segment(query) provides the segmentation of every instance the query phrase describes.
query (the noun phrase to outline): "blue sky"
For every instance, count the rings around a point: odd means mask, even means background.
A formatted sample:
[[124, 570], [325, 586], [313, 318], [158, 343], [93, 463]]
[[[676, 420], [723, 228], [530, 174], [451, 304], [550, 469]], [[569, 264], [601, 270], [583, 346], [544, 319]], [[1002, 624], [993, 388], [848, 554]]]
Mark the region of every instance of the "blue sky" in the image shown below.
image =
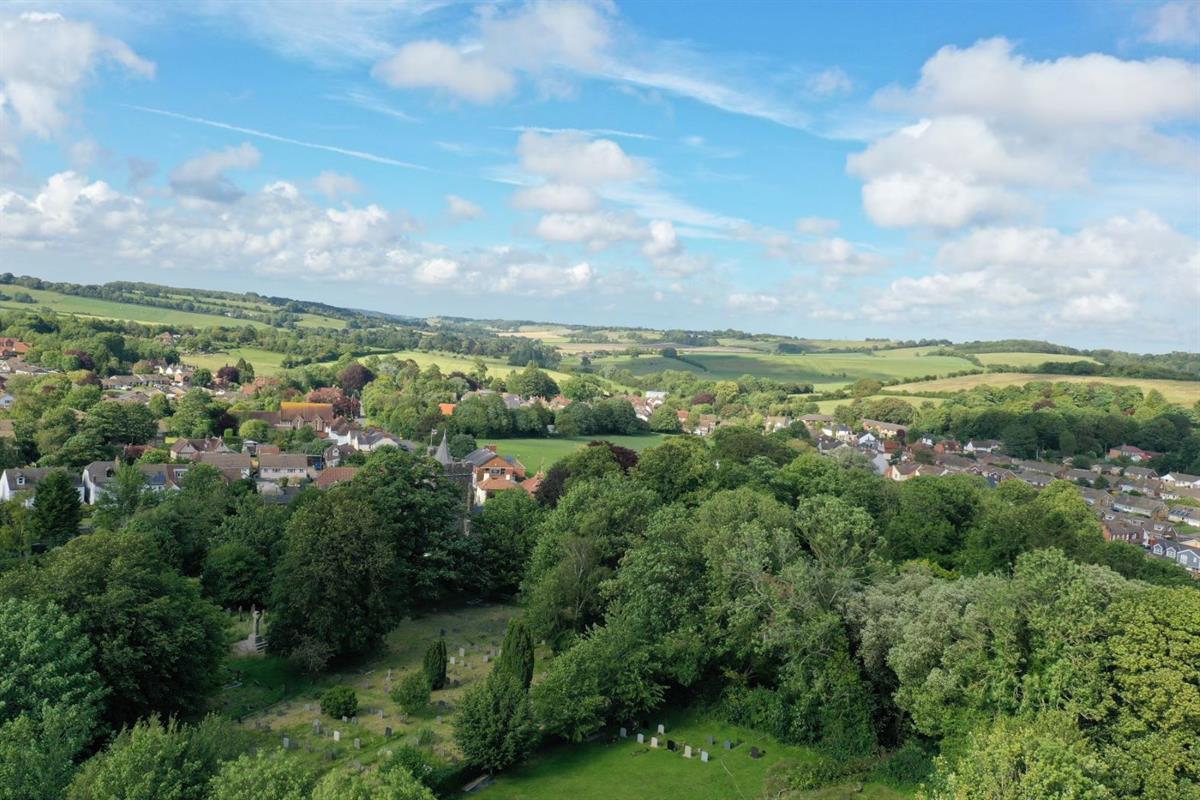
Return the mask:
[[270, 293], [400, 313], [699, 328], [729, 327], [820, 337], [1045, 338], [1072, 344], [1157, 351], [1200, 346], [1200, 2], [902, 3], [440, 2], [212, 3], [0, 3], [0, 254], [5, 270], [81, 282], [129, 279]]

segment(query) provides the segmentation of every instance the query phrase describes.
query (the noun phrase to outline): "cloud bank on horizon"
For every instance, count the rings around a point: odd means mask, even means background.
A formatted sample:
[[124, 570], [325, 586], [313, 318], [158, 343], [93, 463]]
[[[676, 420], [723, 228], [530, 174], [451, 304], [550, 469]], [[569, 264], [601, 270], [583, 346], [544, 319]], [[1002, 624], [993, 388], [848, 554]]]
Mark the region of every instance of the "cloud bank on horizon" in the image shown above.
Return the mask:
[[757, 6], [753, 15], [716, 3], [684, 16], [669, 4], [539, 0], [463, 5], [430, 0], [296, 5], [280, 0], [249, 4], [210, 0], [187, 8], [110, 3], [18, 4], [0, 9], [0, 256], [7, 270], [82, 282], [129, 278], [286, 294], [387, 311], [694, 328], [738, 328], [812, 336], [1023, 337], [1142, 350], [1200, 349], [1200, 0], [1132, 6], [1114, 2], [1032, 9], [1003, 4], [937, 8], [948, 40], [930, 52], [920, 14], [889, 4], [851, 8], [813, 4]]

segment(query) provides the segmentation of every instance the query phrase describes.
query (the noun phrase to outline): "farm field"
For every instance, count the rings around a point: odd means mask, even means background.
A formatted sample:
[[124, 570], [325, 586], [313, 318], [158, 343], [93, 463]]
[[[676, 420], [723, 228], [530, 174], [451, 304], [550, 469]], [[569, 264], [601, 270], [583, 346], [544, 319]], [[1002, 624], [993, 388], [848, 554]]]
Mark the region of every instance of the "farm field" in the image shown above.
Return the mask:
[[233, 348], [226, 351], [211, 353], [194, 353], [183, 356], [182, 361], [187, 364], [208, 369], [213, 372], [226, 364], [233, 365], [242, 357], [254, 367], [255, 374], [261, 376], [273, 375], [283, 370], [281, 364], [286, 354], [255, 348]]
[[[461, 371], [468, 373], [474, 368], [475, 357], [448, 353], [412, 350], [373, 354], [381, 357], [390, 355], [400, 359], [411, 359], [423, 369], [435, 363], [442, 372]], [[481, 358], [487, 367], [489, 375], [505, 376], [514, 371], [519, 371], [521, 367], [511, 365], [499, 359], [491, 358]], [[561, 382], [571, 377], [567, 373], [557, 370], [545, 370], [557, 382]]]
[[0, 307], [12, 309], [29, 310], [40, 307], [61, 313], [100, 318], [126, 320], [144, 324], [183, 325], [198, 327], [224, 326], [228, 327], [250, 325], [257, 327], [267, 327], [264, 323], [227, 317], [221, 315], [191, 312], [63, 294], [44, 290], [28, 289], [14, 286], [4, 288], [6, 294], [12, 295], [17, 292], [26, 292], [36, 300], [37, 304], [29, 304], [12, 301], [0, 301]]
[[[642, 731], [630, 730], [629, 738], [574, 745], [564, 745], [538, 754], [522, 767], [498, 776], [493, 784], [478, 794], [485, 800], [606, 800], [630, 797], [660, 798], [664, 800], [719, 800], [761, 797], [769, 769], [783, 761], [802, 761], [812, 756], [807, 748], [784, 745], [768, 736], [696, 712], [669, 711], [650, 717]], [[843, 786], [827, 787], [811, 793], [788, 794], [788, 798], [860, 798], [864, 800], [900, 800], [911, 795], [878, 783], [866, 783], [859, 792], [857, 782]], [[667, 727], [657, 750], [648, 745], [659, 721]], [[683, 758], [683, 745], [691, 745], [696, 757], [689, 759]], [[752, 745], [763, 751], [763, 758], [753, 759], [748, 755]], [[665, 748], [665, 738], [677, 741], [678, 751], [672, 752]], [[702, 747], [710, 753], [709, 763], [700, 762], [698, 752]], [[727, 739], [741, 744], [728, 752], [721, 744]], [[646, 736], [643, 745], [635, 742], [638, 731]], [[719, 743], [714, 748], [706, 744], [710, 735]]]
[[[852, 404], [852, 399], [837, 399], [835, 400], [823, 400], [817, 401], [818, 413], [825, 414], [831, 414], [839, 406]], [[912, 395], [900, 398], [918, 409], [924, 402], [929, 402], [936, 406], [944, 402], [944, 398], [932, 397], [924, 397]], [[890, 395], [877, 394], [863, 399], [870, 401], [884, 399]]]
[[1100, 383], [1121, 386], [1136, 386], [1144, 392], [1154, 389], [1160, 392], [1169, 402], [1190, 406], [1200, 400], [1200, 382], [1092, 376], [1052, 375], [1033, 373], [984, 373], [930, 381], [902, 384], [888, 387], [889, 393], [909, 392], [914, 393], [955, 392], [983, 385], [999, 387], [1018, 385], [1039, 381], [1057, 382]]
[[496, 444], [500, 454], [515, 456], [531, 474], [542, 468], [547, 468], [555, 462], [569, 455], [593, 440], [605, 440], [617, 445], [639, 451], [657, 445], [666, 437], [662, 434], [651, 433], [642, 435], [606, 435], [548, 438], [525, 438], [499, 439], [487, 441], [480, 439], [480, 444]]
[[839, 388], [862, 378], [901, 379], [955, 372], [973, 368], [970, 363], [957, 357], [852, 353], [818, 353], [797, 355], [687, 352], [685, 357], [703, 366], [706, 370], [682, 361], [655, 356], [623, 357], [596, 360], [593, 365], [600, 367], [611, 365], [627, 369], [638, 376], [668, 369], [691, 372], [714, 380], [727, 379], [734, 380], [746, 374], [786, 381], [811, 382], [818, 390]]

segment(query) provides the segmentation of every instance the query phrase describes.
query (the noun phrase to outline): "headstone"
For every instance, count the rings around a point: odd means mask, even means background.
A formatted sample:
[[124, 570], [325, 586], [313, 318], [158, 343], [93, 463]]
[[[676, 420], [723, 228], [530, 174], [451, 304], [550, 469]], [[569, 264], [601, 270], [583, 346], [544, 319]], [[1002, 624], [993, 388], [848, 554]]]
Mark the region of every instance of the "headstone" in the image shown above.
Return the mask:
[[685, 758], [692, 759], [692, 747], [689, 745], [685, 745], [683, 754]]
[[762, 757], [762, 753], [756, 746], [752, 746], [749, 754], [752, 759], [758, 759]]
[[349, 722], [349, 718], [345, 715], [344, 714], [341, 718], [341, 722], [345, 723]]
[[354, 740], [354, 746], [356, 750], [361, 748], [362, 746], [361, 739], [356, 737]]
[[391, 737], [393, 732], [391, 727], [389, 727], [391, 726], [385, 727], [385, 733], [384, 731], [385, 738], [389, 738]]
[[352, 717], [351, 718], [350, 722], [353, 724], [357, 725], [358, 723], [358, 719], [356, 715]]
[[385, 713], [383, 709], [379, 709], [378, 711], [378, 715], [380, 719], [384, 719], [385, 717]]
[[313, 724], [314, 732], [320, 735], [321, 729], [321, 723], [319, 719], [318, 720], [314, 720]]
[[644, 743], [644, 734], [638, 732], [637, 737], [637, 741], [640, 745]]
[[733, 745], [732, 741], [728, 740], [724, 740], [723, 747], [727, 750], [733, 750]]
[[667, 742], [667, 746], [668, 750], [673, 752], [677, 749], [677, 745], [674, 740], [668, 739]]
[[627, 729], [622, 726], [619, 730], [619, 736], [622, 738], [627, 738], [628, 734]]
[[664, 724], [659, 723], [657, 727], [657, 733], [661, 735], [666, 733], [665, 732], [665, 728]]
[[450, 656], [449, 659], [449, 665], [455, 665], [456, 663], [456, 657], [454, 656]]
[[709, 761], [709, 753], [704, 750], [700, 750], [700, 758], [701, 762], [706, 763]]
[[291, 742], [289, 737], [285, 736], [282, 739], [282, 745], [283, 749], [288, 750], [291, 746]]
[[652, 737], [650, 741], [650, 746], [653, 748], [658, 748], [658, 738], [656, 737]]
[[489, 663], [490, 657], [490, 656], [485, 654], [483, 657], [483, 662], [486, 663], [484, 664]]
[[711, 736], [710, 734], [707, 738], [707, 743], [710, 747], [711, 746], [715, 745], [716, 743], [715, 737]]
[[459, 657], [465, 657], [465, 648], [461, 647], [459, 649], [459, 654], [458, 652]]
[[442, 717], [441, 715], [437, 715], [436, 718], [436, 722], [439, 724], [443, 723], [442, 722]]
[[387, 680], [391, 681], [393, 671], [390, 667], [387, 672]]
[[326, 752], [325, 757], [327, 761], [333, 761], [335, 756], [334, 755], [334, 751], [330, 750]]
[[311, 710], [311, 704], [307, 703], [304, 706], [305, 713], [306, 712], [310, 712]]
[[335, 742], [340, 742], [340, 738], [341, 734], [340, 731], [336, 730], [333, 733], [333, 738]]

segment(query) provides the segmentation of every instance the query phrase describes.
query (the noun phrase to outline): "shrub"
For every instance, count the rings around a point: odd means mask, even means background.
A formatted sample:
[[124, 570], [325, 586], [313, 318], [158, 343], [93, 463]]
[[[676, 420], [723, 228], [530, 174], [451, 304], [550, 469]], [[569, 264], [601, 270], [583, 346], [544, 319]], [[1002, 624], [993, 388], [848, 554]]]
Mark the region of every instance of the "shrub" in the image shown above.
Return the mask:
[[350, 687], [342, 686], [336, 686], [325, 691], [321, 698], [321, 709], [324, 714], [335, 718], [356, 716], [358, 708], [357, 694]]
[[509, 622], [501, 653], [496, 664], [495, 670], [506, 672], [521, 682], [526, 689], [531, 685], [534, 668], [534, 648], [533, 639], [528, 627], [522, 620], [515, 619]]
[[407, 674], [391, 692], [391, 698], [405, 713], [417, 714], [425, 710], [429, 706], [431, 689], [429, 681], [424, 671], [422, 670]]
[[538, 743], [539, 733], [528, 693], [517, 678], [505, 672], [493, 672], [485, 682], [470, 689], [461, 701], [455, 727], [455, 737], [467, 763], [490, 772], [502, 770], [519, 762], [530, 754]]
[[934, 763], [932, 754], [922, 742], [915, 740], [910, 740], [890, 755], [879, 767], [875, 773], [879, 780], [893, 784], [908, 785], [919, 784], [928, 778], [933, 771]]
[[426, 650], [423, 660], [423, 669], [430, 688], [436, 690], [444, 688], [447, 682], [447, 653], [444, 639], [439, 639]]

